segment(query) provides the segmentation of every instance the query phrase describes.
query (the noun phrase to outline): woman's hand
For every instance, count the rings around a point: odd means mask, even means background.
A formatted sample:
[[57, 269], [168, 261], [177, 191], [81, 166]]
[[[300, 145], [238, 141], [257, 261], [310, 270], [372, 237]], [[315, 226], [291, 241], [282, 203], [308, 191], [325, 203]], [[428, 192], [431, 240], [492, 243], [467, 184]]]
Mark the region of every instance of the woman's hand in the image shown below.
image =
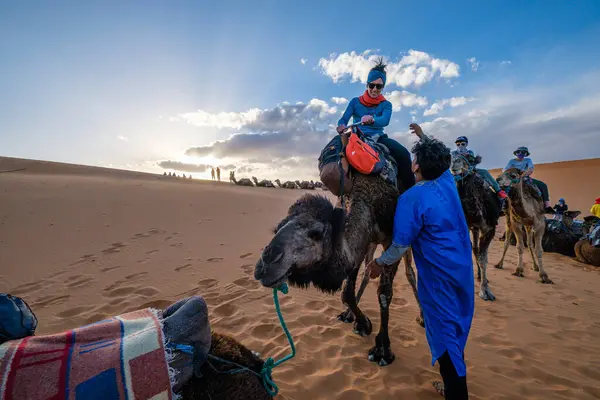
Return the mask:
[[373, 116], [369, 115], [366, 115], [361, 118], [361, 122], [366, 125], [369, 125], [374, 123], [374, 119]]
[[337, 127], [336, 130], [338, 134], [342, 134], [347, 128], [346, 129], [346, 125], [341, 125]]

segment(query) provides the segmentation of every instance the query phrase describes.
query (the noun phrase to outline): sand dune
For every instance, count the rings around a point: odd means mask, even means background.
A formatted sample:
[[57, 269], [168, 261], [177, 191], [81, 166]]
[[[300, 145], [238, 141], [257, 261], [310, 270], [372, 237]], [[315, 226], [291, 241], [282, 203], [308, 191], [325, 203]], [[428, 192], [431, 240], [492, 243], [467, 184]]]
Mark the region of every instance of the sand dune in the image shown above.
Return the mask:
[[[34, 309], [40, 321], [39, 334], [56, 332], [144, 306], [163, 307], [184, 296], [202, 294], [209, 304], [213, 328], [230, 334], [264, 356], [280, 357], [290, 352], [272, 305], [271, 293], [252, 278], [256, 256], [271, 237], [271, 229], [282, 217], [291, 203], [305, 191], [241, 187], [228, 184], [196, 183], [161, 179], [153, 175], [24, 160], [0, 159], [0, 170], [27, 168], [23, 171], [0, 174], [0, 290], [24, 297]], [[476, 298], [475, 320], [466, 353], [472, 399], [600, 399], [600, 343], [597, 338], [600, 327], [600, 271], [555, 254], [544, 254], [547, 271], [556, 285], [537, 285], [534, 272], [526, 268], [526, 278], [519, 279], [510, 275], [516, 263], [516, 253], [513, 247], [502, 270], [490, 269], [491, 287], [498, 301], [488, 304]], [[363, 339], [352, 333], [351, 327], [335, 320], [342, 307], [339, 295], [329, 297], [314, 290], [292, 289], [282, 300], [282, 310], [297, 345], [297, 357], [273, 371], [283, 399], [440, 399], [429, 383], [438, 377], [437, 366], [432, 367], [424, 330], [416, 324], [417, 306], [403, 275], [398, 274], [390, 317], [390, 334], [397, 361], [383, 369], [367, 361], [367, 352], [374, 342], [374, 335]], [[554, 197], [565, 196], [572, 208], [583, 207], [598, 195], [592, 185], [576, 184], [575, 179], [599, 177], [600, 159], [539, 166], [536, 174], [548, 183]], [[380, 323], [375, 285], [371, 283], [361, 303], [377, 330]], [[491, 246], [490, 263], [499, 260], [501, 244], [496, 241]]]

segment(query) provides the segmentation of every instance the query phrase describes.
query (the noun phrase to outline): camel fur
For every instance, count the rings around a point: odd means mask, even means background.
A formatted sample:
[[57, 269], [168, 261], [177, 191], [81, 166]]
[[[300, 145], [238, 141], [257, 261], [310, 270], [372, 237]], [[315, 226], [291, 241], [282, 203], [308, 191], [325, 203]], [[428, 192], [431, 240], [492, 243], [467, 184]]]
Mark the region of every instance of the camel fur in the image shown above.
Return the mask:
[[460, 156], [453, 158], [450, 171], [455, 176], [457, 188], [466, 220], [472, 235], [472, 247], [478, 270], [477, 277], [480, 282], [479, 296], [484, 300], [494, 301], [495, 297], [489, 287], [489, 281], [487, 276], [488, 256], [488, 249], [495, 235], [500, 215], [500, 205], [495, 194], [487, 188], [483, 178], [474, 172], [474, 166], [481, 162], [481, 157], [477, 156], [472, 166], [466, 157]]

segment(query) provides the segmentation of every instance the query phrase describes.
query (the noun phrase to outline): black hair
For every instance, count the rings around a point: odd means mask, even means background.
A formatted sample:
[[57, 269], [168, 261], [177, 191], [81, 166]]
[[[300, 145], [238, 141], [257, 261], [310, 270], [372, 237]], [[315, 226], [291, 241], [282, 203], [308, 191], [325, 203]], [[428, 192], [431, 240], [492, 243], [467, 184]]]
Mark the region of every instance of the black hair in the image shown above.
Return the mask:
[[385, 71], [387, 65], [384, 63], [383, 58], [384, 57], [379, 57], [376, 64], [372, 69], [371, 67], [371, 71], [375, 70], [384, 73], [386, 73], [386, 69]]
[[451, 160], [452, 159], [450, 149], [439, 140], [427, 137], [422, 139], [413, 146], [412, 151], [416, 158], [416, 161], [419, 166], [421, 175], [427, 180], [435, 180], [450, 168]]

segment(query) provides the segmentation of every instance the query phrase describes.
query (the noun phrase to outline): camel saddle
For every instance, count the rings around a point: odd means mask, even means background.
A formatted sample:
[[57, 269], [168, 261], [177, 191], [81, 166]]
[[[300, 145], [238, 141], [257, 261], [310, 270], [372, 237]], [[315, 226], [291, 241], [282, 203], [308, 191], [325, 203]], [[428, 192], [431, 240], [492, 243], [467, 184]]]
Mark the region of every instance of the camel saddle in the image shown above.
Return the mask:
[[162, 316], [158, 310], [146, 308], [53, 335], [33, 336], [8, 341], [0, 345], [0, 400], [53, 399], [153, 399], [171, 400], [177, 397], [172, 391], [173, 373], [168, 364], [172, 356], [165, 345], [165, 337], [162, 330]]
[[[348, 162], [345, 153], [346, 150], [345, 141], [341, 135], [336, 135], [323, 149], [318, 159], [318, 165], [321, 182], [336, 196], [340, 196], [351, 192], [352, 188], [352, 174], [357, 172]], [[382, 167], [376, 175], [393, 186], [397, 188], [397, 165], [388, 148], [372, 139], [363, 135], [361, 139], [375, 150], [383, 161]]]

